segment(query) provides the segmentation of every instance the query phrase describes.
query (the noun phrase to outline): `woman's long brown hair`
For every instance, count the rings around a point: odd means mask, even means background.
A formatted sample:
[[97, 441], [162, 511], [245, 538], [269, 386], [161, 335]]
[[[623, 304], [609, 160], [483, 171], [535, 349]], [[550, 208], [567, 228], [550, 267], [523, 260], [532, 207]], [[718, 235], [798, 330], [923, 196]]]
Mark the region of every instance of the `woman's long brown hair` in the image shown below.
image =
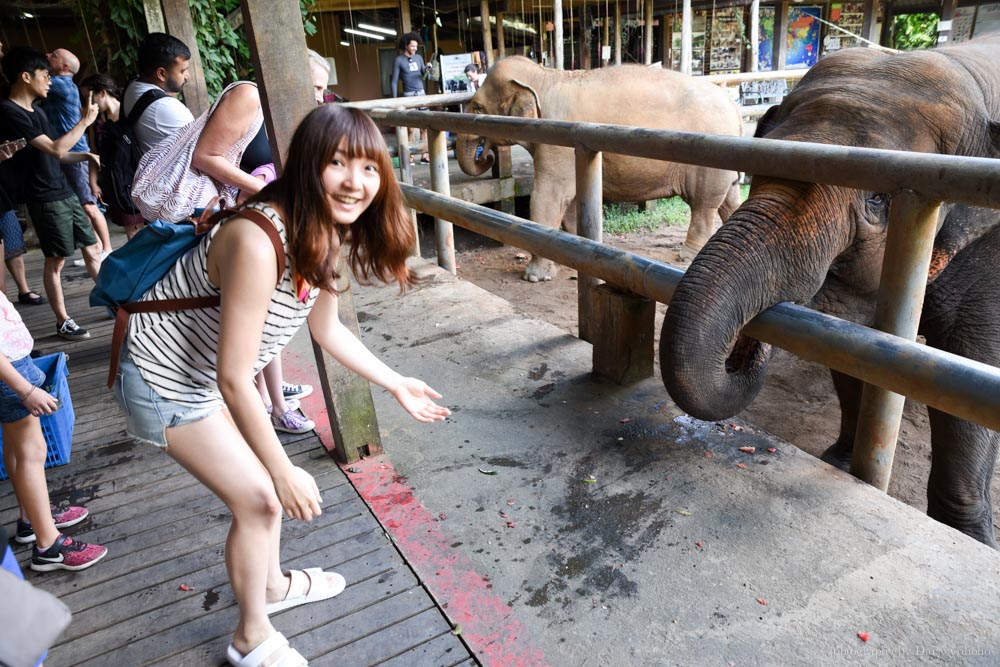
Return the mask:
[[[356, 278], [364, 284], [375, 278], [387, 282], [398, 281], [402, 291], [416, 281], [405, 262], [416, 240], [382, 135], [371, 119], [361, 111], [330, 104], [321, 106], [309, 113], [296, 129], [290, 144], [282, 176], [248, 200], [274, 204], [283, 212], [294, 276], [312, 285], [335, 293], [338, 276], [336, 271], [340, 246], [350, 244], [349, 263]], [[352, 225], [341, 225], [334, 221], [322, 182], [323, 171], [332, 160], [341, 140], [346, 137], [348, 158], [366, 158], [374, 161], [381, 177], [380, 187], [369, 206]]]

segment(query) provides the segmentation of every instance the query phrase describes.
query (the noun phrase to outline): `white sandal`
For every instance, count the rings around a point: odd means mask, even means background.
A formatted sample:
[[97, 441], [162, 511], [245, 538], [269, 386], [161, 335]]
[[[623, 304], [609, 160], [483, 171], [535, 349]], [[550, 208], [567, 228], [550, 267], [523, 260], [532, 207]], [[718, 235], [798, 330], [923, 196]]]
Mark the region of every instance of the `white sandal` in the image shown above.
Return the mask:
[[234, 667], [259, 667], [271, 658], [277, 658], [270, 663], [270, 667], [303, 667], [308, 665], [308, 661], [296, 650], [290, 647], [287, 639], [282, 633], [276, 632], [258, 645], [245, 655], [241, 655], [231, 643], [227, 650], [227, 661]]
[[[320, 568], [311, 568], [304, 570], [289, 570], [290, 584], [286, 597], [282, 600], [266, 604], [265, 610], [268, 615], [303, 604], [325, 600], [340, 594], [346, 588], [346, 580], [339, 574], [331, 572], [327, 573]], [[294, 590], [305, 591], [300, 594], [293, 594]]]

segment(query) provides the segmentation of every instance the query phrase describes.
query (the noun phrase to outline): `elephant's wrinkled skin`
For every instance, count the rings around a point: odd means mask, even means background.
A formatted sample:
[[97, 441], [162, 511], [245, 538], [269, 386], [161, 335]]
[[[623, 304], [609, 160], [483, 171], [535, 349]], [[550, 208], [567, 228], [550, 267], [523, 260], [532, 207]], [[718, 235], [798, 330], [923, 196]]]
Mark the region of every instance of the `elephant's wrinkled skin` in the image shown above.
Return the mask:
[[[782, 301], [797, 302], [865, 325], [872, 323], [886, 233], [888, 194], [754, 176], [749, 197], [697, 256], [673, 295], [659, 343], [664, 384], [679, 407], [698, 418], [712, 420], [730, 417], [748, 405], [761, 387], [770, 353], [769, 346], [740, 335], [743, 326], [764, 310]], [[1000, 37], [929, 51], [887, 55], [866, 49], [848, 49], [825, 58], [809, 72], [780, 106], [769, 111], [758, 126], [758, 137], [992, 158], [1000, 155]], [[995, 366], [1000, 364], [1000, 212], [953, 205], [941, 209], [945, 219], [938, 234], [921, 325], [928, 344]], [[933, 454], [928, 493], [928, 514], [997, 549], [988, 484], [997, 458], [1000, 434], [930, 409]], [[849, 461], [857, 419], [860, 382], [834, 372], [834, 381], [842, 411], [840, 438], [823, 457], [844, 468]]]
[[[494, 66], [468, 106], [469, 113], [613, 124], [737, 136], [743, 135], [740, 112], [727, 93], [716, 85], [662, 69], [628, 66], [586, 71], [549, 70], [526, 58], [517, 56], [502, 59]], [[692, 217], [684, 248], [691, 257], [707, 242], [717, 224], [727, 219], [740, 203], [736, 172], [604, 153], [603, 160], [603, 200], [613, 202], [642, 201], [678, 195], [692, 207]], [[572, 148], [524, 143], [534, 160], [534, 180], [530, 214], [533, 221], [556, 228], [561, 224], [569, 231], [576, 232], [574, 152]], [[492, 147], [513, 142], [459, 134], [456, 143], [456, 155], [464, 173], [479, 176], [493, 164]], [[533, 282], [551, 279], [558, 269], [552, 261], [534, 256], [523, 277]], [[476, 154], [480, 145], [485, 147], [477, 162]]]

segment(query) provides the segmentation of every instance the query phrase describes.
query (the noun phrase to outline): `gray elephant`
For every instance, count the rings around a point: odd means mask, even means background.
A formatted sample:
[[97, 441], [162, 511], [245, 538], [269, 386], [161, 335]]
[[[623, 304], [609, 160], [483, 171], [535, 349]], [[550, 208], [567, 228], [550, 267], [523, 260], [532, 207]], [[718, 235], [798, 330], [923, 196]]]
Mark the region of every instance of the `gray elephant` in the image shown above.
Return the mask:
[[[725, 91], [711, 83], [658, 68], [626, 66], [586, 71], [563, 71], [547, 69], [526, 58], [518, 56], [502, 59], [493, 67], [468, 106], [469, 113], [569, 121], [592, 122], [737, 136], [743, 135], [740, 111]], [[682, 257], [693, 257], [720, 224], [739, 206], [738, 173], [614, 154], [603, 155], [603, 195], [606, 202], [641, 201], [678, 195], [691, 206], [692, 216]], [[522, 143], [534, 160], [534, 184], [531, 199], [531, 220], [555, 228], [562, 224], [567, 231], [576, 232], [574, 152], [572, 148]], [[493, 164], [492, 147], [513, 142], [459, 134], [455, 151], [463, 172], [477, 177]], [[552, 279], [558, 270], [553, 262], [535, 255], [525, 270], [524, 278], [532, 282]], [[485, 147], [477, 159], [479, 145]]]
[[[743, 327], [759, 313], [780, 302], [796, 302], [863, 324], [872, 324], [885, 240], [889, 194], [754, 176], [748, 198], [696, 257], [673, 296], [662, 330], [660, 354], [664, 384], [677, 405], [697, 418], [715, 420], [730, 417], [747, 406], [761, 389], [770, 353], [770, 347], [740, 334]], [[927, 51], [888, 55], [865, 49], [849, 49], [829, 56], [813, 68], [784, 101], [761, 120], [756, 134], [767, 138], [982, 157], [1000, 156], [1000, 37]], [[920, 329], [929, 345], [995, 366], [1000, 363], [1000, 211], [950, 205], [942, 208], [943, 223], [937, 236]], [[1000, 443], [998, 433], [931, 409], [932, 464], [928, 489], [928, 514], [997, 549], [989, 487]], [[849, 463], [857, 420], [861, 382], [835, 372], [833, 377], [842, 412], [840, 437], [823, 457], [844, 468]]]

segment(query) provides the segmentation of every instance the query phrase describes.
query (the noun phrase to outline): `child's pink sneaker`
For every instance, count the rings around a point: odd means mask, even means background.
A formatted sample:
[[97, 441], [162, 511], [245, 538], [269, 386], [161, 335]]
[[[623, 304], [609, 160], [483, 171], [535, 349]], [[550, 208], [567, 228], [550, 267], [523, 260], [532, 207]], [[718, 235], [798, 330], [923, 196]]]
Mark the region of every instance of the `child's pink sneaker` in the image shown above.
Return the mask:
[[53, 545], [41, 552], [36, 544], [33, 548], [32, 559], [29, 567], [34, 571], [43, 572], [62, 569], [73, 571], [83, 570], [95, 564], [107, 554], [107, 547], [76, 541], [66, 535], [60, 534]]
[[[72, 526], [77, 524], [84, 520], [89, 514], [87, 508], [79, 506], [71, 506], [63, 508], [52, 506], [51, 511], [54, 523], [56, 528], [60, 529]], [[32, 525], [29, 521], [18, 519], [15, 537], [15, 541], [20, 544], [27, 544], [35, 542], [36, 538]]]

